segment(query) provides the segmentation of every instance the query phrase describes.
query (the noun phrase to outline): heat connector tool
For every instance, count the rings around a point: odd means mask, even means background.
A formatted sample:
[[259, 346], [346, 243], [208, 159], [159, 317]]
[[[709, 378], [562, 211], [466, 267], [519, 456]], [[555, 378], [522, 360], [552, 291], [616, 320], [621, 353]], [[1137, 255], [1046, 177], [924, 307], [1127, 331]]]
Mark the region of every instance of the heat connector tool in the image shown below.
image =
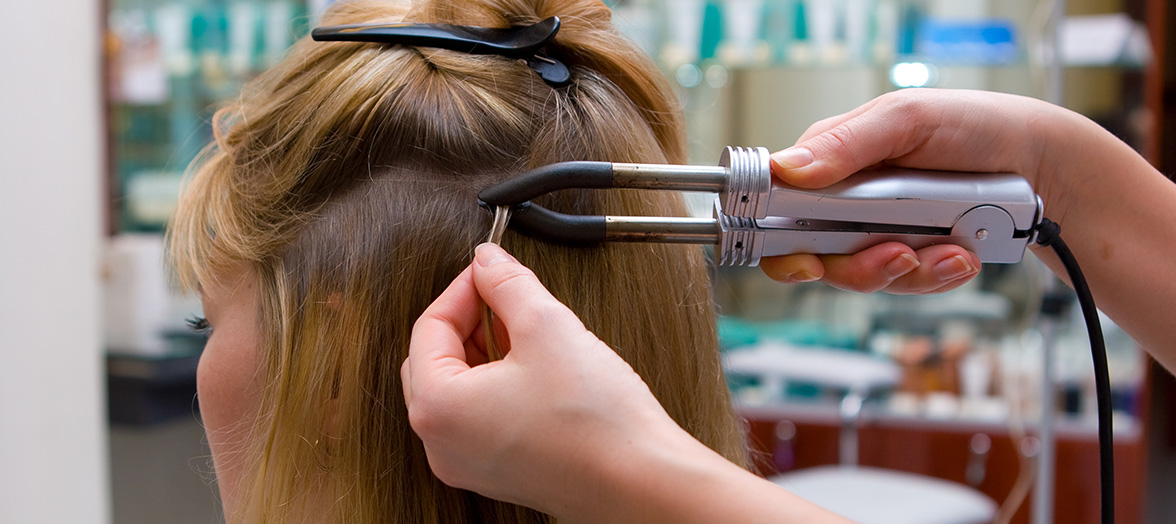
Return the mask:
[[[764, 148], [726, 147], [717, 166], [668, 165], [596, 162], [565, 162], [544, 166], [479, 192], [480, 202], [486, 207], [511, 206], [511, 228], [546, 241], [562, 243], [641, 242], [715, 244], [715, 258], [721, 265], [757, 265], [762, 257], [795, 254], [851, 254], [885, 242], [897, 241], [917, 249], [939, 244], [956, 244], [976, 253], [983, 263], [1015, 263], [1021, 260], [1043, 216], [1043, 204], [1026, 179], [1014, 174], [945, 172], [883, 167], [862, 171], [830, 187], [814, 190], [789, 186], [771, 176], [769, 151]], [[716, 193], [713, 218], [567, 215], [550, 210], [529, 201], [560, 189], [620, 188], [709, 192]]]

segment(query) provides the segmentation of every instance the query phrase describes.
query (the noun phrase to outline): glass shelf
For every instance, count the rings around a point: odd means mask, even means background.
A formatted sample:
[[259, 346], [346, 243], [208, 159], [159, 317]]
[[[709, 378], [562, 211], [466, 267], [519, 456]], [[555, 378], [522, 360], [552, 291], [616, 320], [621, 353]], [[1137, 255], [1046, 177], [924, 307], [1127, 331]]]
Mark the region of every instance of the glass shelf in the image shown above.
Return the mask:
[[115, 193], [115, 231], [162, 232], [175, 204], [184, 170], [212, 138], [211, 116], [219, 103], [236, 95], [244, 83], [277, 61], [293, 42], [308, 31], [309, 19], [305, 0], [171, 0], [163, 2], [140, 0], [114, 0], [107, 15], [106, 45], [112, 189]]

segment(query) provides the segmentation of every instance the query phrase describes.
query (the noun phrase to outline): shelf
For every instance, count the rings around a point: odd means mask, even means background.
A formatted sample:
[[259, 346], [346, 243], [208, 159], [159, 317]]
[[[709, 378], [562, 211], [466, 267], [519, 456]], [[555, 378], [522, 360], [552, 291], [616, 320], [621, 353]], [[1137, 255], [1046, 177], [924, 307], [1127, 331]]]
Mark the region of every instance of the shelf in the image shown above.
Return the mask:
[[[898, 428], [915, 431], [978, 433], [1006, 435], [1011, 433], [1009, 421], [963, 417], [955, 418], [938, 418], [890, 412], [876, 405], [867, 405], [863, 410], [862, 426], [883, 428]], [[789, 403], [779, 403], [756, 405], [736, 402], [736, 411], [743, 417], [750, 420], [786, 420], [799, 424], [836, 426], [840, 424], [837, 405], [833, 402]], [[1054, 433], [1059, 438], [1083, 440], [1097, 440], [1097, 426], [1094, 420], [1071, 416], [1059, 415], [1054, 427]], [[1128, 416], [1116, 417], [1114, 430], [1117, 441], [1130, 442], [1141, 442], [1143, 435], [1139, 424]], [[1038, 425], [1036, 419], [1024, 423], [1025, 431], [1034, 432]]]

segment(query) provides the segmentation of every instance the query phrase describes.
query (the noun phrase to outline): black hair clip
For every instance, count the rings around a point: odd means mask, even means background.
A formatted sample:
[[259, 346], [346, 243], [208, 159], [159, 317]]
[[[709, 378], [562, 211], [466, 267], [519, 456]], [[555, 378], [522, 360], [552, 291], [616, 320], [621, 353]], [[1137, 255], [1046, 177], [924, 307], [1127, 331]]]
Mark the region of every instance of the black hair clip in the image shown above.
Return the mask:
[[312, 30], [312, 38], [317, 41], [339, 41], [383, 43], [440, 48], [474, 54], [494, 54], [512, 58], [522, 59], [548, 83], [556, 87], [564, 85], [570, 81], [570, 72], [562, 62], [544, 55], [541, 50], [558, 34], [561, 24], [559, 17], [551, 17], [532, 25], [503, 28], [490, 28], [441, 24], [418, 24], [408, 23], [386, 24], [359, 24], [319, 27]]

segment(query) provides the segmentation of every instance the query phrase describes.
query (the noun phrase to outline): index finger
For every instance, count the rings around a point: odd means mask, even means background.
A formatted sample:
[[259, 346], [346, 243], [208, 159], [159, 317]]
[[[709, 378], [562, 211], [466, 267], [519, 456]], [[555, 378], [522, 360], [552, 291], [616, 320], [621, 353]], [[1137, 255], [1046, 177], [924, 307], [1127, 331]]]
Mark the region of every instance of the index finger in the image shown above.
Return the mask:
[[473, 281], [471, 268], [467, 267], [425, 311], [413, 326], [408, 356], [401, 370], [402, 379], [406, 401], [412, 398], [414, 380], [431, 382], [437, 379], [449, 377], [470, 369], [466, 359], [465, 342], [473, 332], [480, 320], [478, 295]]
[[894, 102], [895, 98], [884, 95], [852, 111], [817, 122], [807, 130], [794, 146], [772, 154], [772, 173], [788, 184], [811, 189], [827, 187], [863, 169], [885, 161], [900, 158], [918, 148], [927, 138], [930, 118], [916, 113], [925, 110], [907, 98]]

